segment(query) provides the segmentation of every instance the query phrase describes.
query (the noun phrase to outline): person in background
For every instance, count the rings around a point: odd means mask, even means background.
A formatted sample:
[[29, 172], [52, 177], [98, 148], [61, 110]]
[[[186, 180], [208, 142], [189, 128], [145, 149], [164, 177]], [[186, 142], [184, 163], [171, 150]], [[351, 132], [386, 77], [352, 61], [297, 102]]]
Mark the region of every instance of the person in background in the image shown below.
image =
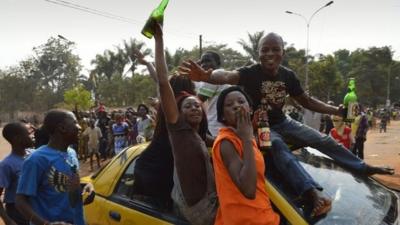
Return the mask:
[[90, 120], [89, 122], [89, 126], [85, 129], [82, 135], [87, 138], [87, 145], [88, 153], [90, 161], [90, 167], [92, 172], [93, 170], [93, 157], [95, 154], [96, 158], [98, 168], [100, 168], [100, 163], [99, 146], [99, 142], [102, 138], [102, 134], [100, 128], [95, 126], [95, 122], [94, 120]]
[[358, 114], [355, 119], [354, 123], [352, 123], [352, 133], [355, 138], [355, 144], [352, 150], [354, 154], [360, 158], [360, 159], [364, 159], [364, 143], [366, 140], [368, 128], [368, 120], [367, 116], [364, 112], [364, 109], [362, 105], [359, 105], [359, 109]]
[[128, 140], [127, 136], [129, 131], [129, 126], [126, 122], [122, 121], [124, 120], [123, 116], [119, 113], [115, 113], [115, 121], [111, 126], [113, 138], [114, 148], [114, 154], [116, 155], [120, 152], [126, 147], [128, 146]]
[[[217, 120], [216, 102], [221, 91], [230, 86], [226, 84], [222, 85], [215, 85], [205, 82], [199, 82], [198, 89], [198, 96], [202, 101], [207, 103], [207, 112], [208, 128], [213, 140], [217, 135], [219, 129], [224, 126], [219, 122]], [[221, 67], [221, 63], [222, 64], [220, 55], [216, 52], [212, 51], [207, 51], [201, 55], [199, 63], [201, 67], [205, 70], [215, 70]]]
[[11, 144], [11, 153], [0, 162], [0, 195], [2, 195], [4, 189], [5, 191], [3, 201], [0, 200], [0, 216], [6, 225], [29, 225], [29, 220], [20, 214], [15, 205], [15, 198], [17, 186], [23, 163], [26, 156], [26, 149], [33, 146], [33, 141], [25, 124], [20, 122], [13, 122], [5, 125], [2, 132], [3, 137]]
[[[79, 159], [84, 161], [85, 162], [88, 156], [88, 137], [80, 133], [79, 136], [78, 144], [77, 148], [78, 156]], [[88, 122], [86, 117], [80, 116], [78, 122], [83, 132], [84, 131], [88, 128]]]
[[103, 105], [99, 105], [101, 106], [97, 111], [98, 118], [96, 121], [96, 126], [99, 127], [102, 133], [102, 137], [100, 141], [99, 148], [100, 155], [103, 160], [103, 161], [107, 159], [107, 152], [109, 140], [109, 129], [110, 131], [109, 125], [109, 121], [111, 120], [108, 116], [104, 106]]
[[150, 117], [149, 114], [149, 110], [147, 106], [143, 104], [139, 104], [137, 108], [137, 114], [139, 117], [137, 123], [138, 136], [137, 137], [137, 142], [140, 143], [151, 140], [153, 135], [154, 130], [153, 125], [153, 121]]
[[129, 127], [128, 138], [128, 143], [129, 145], [133, 145], [137, 144], [136, 138], [138, 134], [137, 127], [137, 120], [136, 113], [132, 108], [128, 108], [126, 112], [125, 111], [126, 119], [125, 121], [128, 123]]
[[354, 137], [351, 132], [351, 128], [347, 126], [343, 120], [344, 119], [339, 116], [333, 116], [332, 120], [334, 125], [334, 128], [332, 128], [329, 134], [329, 135], [339, 143], [343, 145], [347, 150], [351, 150], [354, 143]]
[[[334, 128], [333, 122], [331, 116], [327, 114], [324, 114], [322, 117], [323, 124], [322, 131], [324, 133], [328, 135], [329, 135], [330, 132], [332, 128]], [[328, 101], [327, 104], [332, 105], [334, 105], [334, 102], [332, 101]]]

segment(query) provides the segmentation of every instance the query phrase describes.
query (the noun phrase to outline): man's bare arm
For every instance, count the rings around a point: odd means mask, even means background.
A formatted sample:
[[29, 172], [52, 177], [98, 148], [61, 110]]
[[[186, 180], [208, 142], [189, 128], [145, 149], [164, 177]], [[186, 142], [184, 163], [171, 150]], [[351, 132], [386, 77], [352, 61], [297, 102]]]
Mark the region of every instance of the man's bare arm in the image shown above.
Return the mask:
[[338, 107], [327, 104], [304, 93], [298, 96], [293, 96], [293, 98], [305, 108], [309, 109], [309, 110], [321, 113], [336, 115], [341, 116], [343, 115], [341, 113], [342, 107]]
[[[0, 216], [3, 220], [6, 225], [16, 225], [15, 221], [14, 221], [7, 215], [3, 205], [3, 203], [0, 199]], [[0, 188], [0, 197], [3, 193], [3, 188]]]
[[190, 59], [189, 61], [183, 62], [182, 66], [179, 67], [179, 72], [180, 74], [188, 76], [191, 80], [196, 81], [202, 81], [207, 82], [213, 84], [228, 84], [235, 85], [239, 83], [239, 77], [240, 79], [239, 72], [237, 71], [213, 70], [211, 69], [206, 71], [199, 65]]

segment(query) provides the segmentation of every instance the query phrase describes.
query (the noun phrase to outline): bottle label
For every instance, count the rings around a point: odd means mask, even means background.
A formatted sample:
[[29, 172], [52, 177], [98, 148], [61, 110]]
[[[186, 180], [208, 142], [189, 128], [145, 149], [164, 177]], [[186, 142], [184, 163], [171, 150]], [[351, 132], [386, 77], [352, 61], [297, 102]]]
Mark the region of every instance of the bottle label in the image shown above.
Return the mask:
[[359, 112], [359, 107], [357, 102], [350, 102], [348, 103], [347, 114], [346, 119], [350, 120], [354, 120], [357, 116]]
[[258, 128], [258, 134], [259, 146], [262, 147], [269, 147], [271, 146], [270, 135], [270, 131], [269, 127], [260, 127], [262, 128]]

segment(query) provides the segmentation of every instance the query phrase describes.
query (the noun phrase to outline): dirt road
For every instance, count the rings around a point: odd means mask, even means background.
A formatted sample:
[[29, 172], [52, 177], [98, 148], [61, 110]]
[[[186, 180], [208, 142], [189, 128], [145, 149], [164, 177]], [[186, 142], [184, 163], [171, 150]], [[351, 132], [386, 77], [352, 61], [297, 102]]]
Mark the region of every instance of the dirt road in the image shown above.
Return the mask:
[[379, 129], [370, 129], [367, 136], [367, 140], [365, 143], [365, 161], [370, 164], [377, 165], [386, 165], [395, 168], [395, 175], [391, 176], [376, 176], [374, 177], [381, 181], [386, 185], [400, 191], [400, 121], [391, 121], [390, 125], [388, 125], [386, 133], [379, 133]]

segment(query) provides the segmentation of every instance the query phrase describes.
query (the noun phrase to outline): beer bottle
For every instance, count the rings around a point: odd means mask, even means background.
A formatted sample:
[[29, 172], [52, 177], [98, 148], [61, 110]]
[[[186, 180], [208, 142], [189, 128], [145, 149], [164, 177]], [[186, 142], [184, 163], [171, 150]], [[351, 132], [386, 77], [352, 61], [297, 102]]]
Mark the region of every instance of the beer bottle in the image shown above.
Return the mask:
[[267, 149], [271, 147], [270, 134], [270, 130], [268, 122], [267, 107], [267, 103], [265, 99], [261, 99], [261, 104], [260, 111], [258, 117], [258, 127], [257, 131], [258, 137], [258, 142], [260, 150], [265, 152]]
[[344, 108], [344, 114], [343, 116], [346, 122], [352, 122], [355, 118], [357, 116], [358, 104], [357, 102], [358, 100], [355, 90], [355, 80], [354, 78], [350, 78], [348, 86], [348, 91], [344, 98], [343, 102]]
[[162, 0], [158, 7], [153, 10], [145, 24], [141, 32], [146, 37], [151, 39], [153, 37], [155, 30], [156, 23], [160, 23], [162, 26], [164, 17], [164, 11], [169, 1], [170, 0]]

